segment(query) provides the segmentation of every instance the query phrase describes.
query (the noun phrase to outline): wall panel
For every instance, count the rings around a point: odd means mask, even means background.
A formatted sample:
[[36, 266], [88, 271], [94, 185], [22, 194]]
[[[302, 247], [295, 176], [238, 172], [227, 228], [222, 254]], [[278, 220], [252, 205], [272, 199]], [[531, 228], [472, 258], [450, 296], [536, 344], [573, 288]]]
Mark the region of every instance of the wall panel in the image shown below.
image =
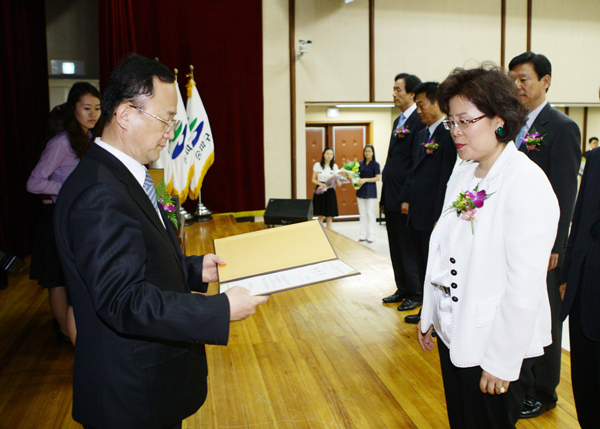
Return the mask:
[[552, 83], [548, 95], [550, 101], [560, 103], [574, 102], [591, 103], [598, 103], [598, 87], [600, 83], [600, 19], [600, 1], [594, 0], [579, 0], [566, 2], [555, 0], [534, 0], [532, 16], [532, 51], [542, 53], [548, 57], [553, 66]]
[[458, 2], [449, 2], [445, 0], [429, 0], [417, 2], [409, 0], [378, 0], [376, 4], [375, 19], [375, 41], [376, 101], [389, 101], [392, 97], [393, 78], [397, 73], [404, 72], [415, 74], [423, 80], [442, 81], [454, 67], [472, 66], [486, 60], [500, 63], [500, 0], [489, 1], [469, 0]]
[[291, 129], [290, 116], [290, 74], [288, 44], [288, 33], [289, 29], [288, 20], [289, 15], [288, 6], [288, 0], [263, 0], [263, 68], [264, 90], [264, 149], [265, 179], [265, 196], [266, 202], [271, 198], [291, 198], [291, 179], [290, 168], [291, 152], [290, 135]]

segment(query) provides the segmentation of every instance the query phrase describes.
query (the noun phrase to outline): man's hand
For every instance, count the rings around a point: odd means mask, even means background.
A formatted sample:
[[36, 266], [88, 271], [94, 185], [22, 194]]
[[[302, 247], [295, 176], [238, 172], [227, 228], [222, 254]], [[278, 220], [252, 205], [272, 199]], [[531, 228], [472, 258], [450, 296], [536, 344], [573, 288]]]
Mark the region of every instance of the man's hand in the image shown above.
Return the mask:
[[557, 264], [558, 264], [559, 254], [557, 253], [551, 253], [550, 259], [549, 262], [548, 271], [552, 270], [552, 269], [556, 268]]
[[421, 347], [424, 352], [428, 351], [432, 351], [434, 347], [434, 343], [432, 335], [433, 329], [432, 325], [424, 335], [421, 330], [421, 321], [418, 322], [417, 329], [417, 336], [419, 343]]
[[401, 213], [404, 214], [408, 214], [409, 208], [409, 203], [403, 202], [401, 204]]
[[507, 393], [510, 383], [510, 382], [502, 380], [498, 378], [483, 370], [482, 372], [482, 376], [480, 380], [480, 389], [482, 393], [487, 393], [491, 395]]
[[565, 292], [566, 292], [567, 283], [566, 282], [562, 282], [564, 283], [561, 283], [559, 289], [561, 300], [562, 301], [564, 301]]
[[266, 303], [270, 296], [250, 296], [250, 290], [236, 286], [224, 292], [228, 297], [230, 305], [230, 321], [238, 321], [243, 320], [254, 314], [257, 306]]
[[226, 261], [213, 253], [204, 255], [203, 261], [202, 274], [202, 281], [206, 283], [213, 282], [218, 280], [217, 265], [225, 265]]

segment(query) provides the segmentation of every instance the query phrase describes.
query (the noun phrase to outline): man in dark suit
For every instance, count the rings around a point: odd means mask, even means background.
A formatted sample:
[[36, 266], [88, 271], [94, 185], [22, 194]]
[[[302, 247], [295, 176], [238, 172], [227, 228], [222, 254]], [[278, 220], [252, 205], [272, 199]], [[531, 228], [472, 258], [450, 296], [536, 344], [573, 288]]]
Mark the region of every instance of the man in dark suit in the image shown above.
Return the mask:
[[414, 88], [421, 83], [420, 79], [413, 75], [402, 73], [396, 76], [393, 96], [395, 105], [401, 109], [402, 113], [394, 122], [386, 161], [382, 176], [382, 193], [380, 204], [385, 213], [386, 224], [391, 258], [397, 290], [394, 294], [382, 299], [384, 303], [404, 302], [398, 307], [399, 311], [411, 310], [418, 307], [422, 302], [422, 295], [419, 295], [419, 283], [415, 260], [409, 236], [407, 222], [407, 213], [402, 213], [400, 196], [401, 192], [412, 166], [412, 157], [416, 136], [425, 126], [419, 119], [414, 98]]
[[213, 254], [189, 257], [182, 255], [172, 225], [157, 203], [152, 181], [144, 165], [157, 160], [161, 151], [174, 135], [177, 98], [173, 74], [161, 63], [132, 54], [113, 71], [101, 103], [105, 126], [101, 139], [97, 139], [63, 186], [55, 210], [56, 239], [74, 309], [77, 328], [73, 388], [73, 418], [88, 429], [180, 428], [183, 419], [196, 412], [205, 400], [207, 369], [204, 343], [225, 345], [228, 339], [230, 321], [243, 319], [253, 313], [257, 305], [266, 301], [266, 297], [250, 297], [244, 289], [213, 296], [192, 294], [190, 290], [206, 292], [207, 282], [217, 280], [216, 266], [226, 262]]
[[590, 149], [584, 153], [583, 153], [582, 157], [587, 159], [587, 158], [591, 151], [592, 150], [598, 147], [599, 139], [596, 137], [592, 137], [588, 140], [588, 144], [590, 148]]
[[584, 172], [574, 213], [572, 226], [561, 275], [561, 294], [564, 298], [561, 315], [561, 321], [569, 314], [571, 373], [573, 390], [578, 419], [582, 428], [600, 428], [600, 252], [600, 180], [600, 149], [595, 149], [590, 151]]
[[518, 89], [520, 98], [530, 111], [526, 123], [515, 141], [517, 148], [523, 152], [545, 172], [552, 186], [560, 205], [560, 217], [556, 241], [550, 258], [547, 284], [552, 316], [552, 344], [544, 349], [544, 355], [538, 358], [532, 369], [534, 383], [525, 399], [521, 418], [535, 417], [556, 406], [557, 399], [556, 388], [560, 380], [560, 370], [562, 331], [560, 316], [561, 303], [559, 289], [560, 270], [566, 246], [568, 232], [577, 191], [577, 177], [581, 159], [581, 137], [579, 128], [576, 123], [567, 116], [550, 106], [546, 99], [546, 94], [551, 82], [551, 64], [544, 55], [527, 52], [512, 59], [509, 68]]
[[[425, 279], [429, 247], [429, 240], [435, 223], [442, 212], [446, 186], [457, 159], [457, 152], [450, 131], [446, 129], [442, 123], [445, 118], [439, 107], [436, 99], [438, 83], [434, 82], [426, 82], [419, 85], [415, 88], [417, 111], [421, 121], [427, 126], [418, 133], [413, 153], [413, 165], [400, 196], [402, 213], [408, 213], [408, 226], [410, 238], [417, 266], [419, 287], [417, 300], [422, 301], [423, 286]], [[409, 323], [418, 323], [420, 316], [420, 314], [406, 316], [405, 321]]]

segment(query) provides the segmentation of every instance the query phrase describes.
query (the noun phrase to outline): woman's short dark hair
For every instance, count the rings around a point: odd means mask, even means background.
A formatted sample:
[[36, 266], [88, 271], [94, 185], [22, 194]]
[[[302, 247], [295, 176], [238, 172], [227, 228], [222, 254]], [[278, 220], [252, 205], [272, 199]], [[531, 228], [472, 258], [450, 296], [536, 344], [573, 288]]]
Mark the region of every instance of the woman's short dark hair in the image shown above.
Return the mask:
[[154, 77], [165, 83], [173, 83], [175, 79], [174, 74], [163, 64], [136, 54], [128, 54], [116, 67], [112, 72], [106, 87], [104, 98], [102, 101], [102, 110], [105, 124], [110, 123], [119, 105], [125, 102], [129, 102], [139, 108], [144, 108], [147, 100], [152, 97], [154, 89]]
[[497, 116], [504, 120], [503, 132], [501, 136], [496, 133], [496, 137], [499, 142], [508, 142], [515, 139], [526, 121], [528, 110], [519, 99], [517, 89], [513, 81], [506, 72], [491, 63], [484, 63], [479, 68], [470, 69], [456, 68], [450, 74], [438, 87], [437, 98], [441, 110], [448, 115], [450, 99], [457, 96], [469, 101], [490, 119]]
[[334, 151], [332, 147], [326, 147], [323, 151], [322, 156], [322, 160], [321, 158], [320, 164], [322, 168], [325, 168], [325, 160], [324, 155], [327, 150], [331, 150], [332, 151], [334, 155], [332, 158], [332, 159], [329, 164], [330, 168], [333, 169], [334, 167], [335, 159], [335, 155]]
[[363, 160], [366, 161], [365, 157], [364, 156], [364, 152], [366, 148], [371, 148], [373, 152], [373, 155], [372, 160], [375, 161], [375, 150], [373, 145], [369, 144], [367, 146], [366, 144], [364, 148], [363, 149]]
[[92, 135], [92, 139], [84, 132], [74, 113], [75, 109], [76, 103], [80, 101], [83, 96], [89, 94], [101, 101], [101, 95], [99, 90], [93, 85], [87, 82], [77, 82], [71, 88], [69, 92], [66, 104], [68, 105], [68, 115], [65, 120], [64, 129], [68, 132], [70, 144], [72, 148], [80, 160], [86, 153], [90, 146], [92, 140], [100, 136], [103, 128], [102, 115], [98, 120], [95, 125], [90, 131]]

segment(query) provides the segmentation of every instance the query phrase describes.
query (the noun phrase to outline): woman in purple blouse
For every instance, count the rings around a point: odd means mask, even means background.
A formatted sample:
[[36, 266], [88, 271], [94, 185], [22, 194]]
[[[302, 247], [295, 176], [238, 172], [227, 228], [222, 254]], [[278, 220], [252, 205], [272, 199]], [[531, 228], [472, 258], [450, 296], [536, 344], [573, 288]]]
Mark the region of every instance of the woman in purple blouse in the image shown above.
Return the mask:
[[43, 205], [42, 212], [37, 227], [31, 262], [30, 278], [37, 280], [40, 287], [48, 289], [50, 306], [60, 329], [57, 339], [74, 342], [75, 334], [75, 325], [72, 308], [68, 311], [66, 283], [55, 242], [53, 224], [53, 210], [60, 188], [68, 176], [75, 168], [90, 146], [92, 139], [100, 135], [102, 129], [100, 105], [101, 93], [92, 85], [85, 82], [79, 82], [74, 84], [69, 93], [67, 103], [62, 106], [60, 114], [65, 115], [64, 130], [49, 140], [43, 153], [27, 182], [27, 190], [42, 197]]

